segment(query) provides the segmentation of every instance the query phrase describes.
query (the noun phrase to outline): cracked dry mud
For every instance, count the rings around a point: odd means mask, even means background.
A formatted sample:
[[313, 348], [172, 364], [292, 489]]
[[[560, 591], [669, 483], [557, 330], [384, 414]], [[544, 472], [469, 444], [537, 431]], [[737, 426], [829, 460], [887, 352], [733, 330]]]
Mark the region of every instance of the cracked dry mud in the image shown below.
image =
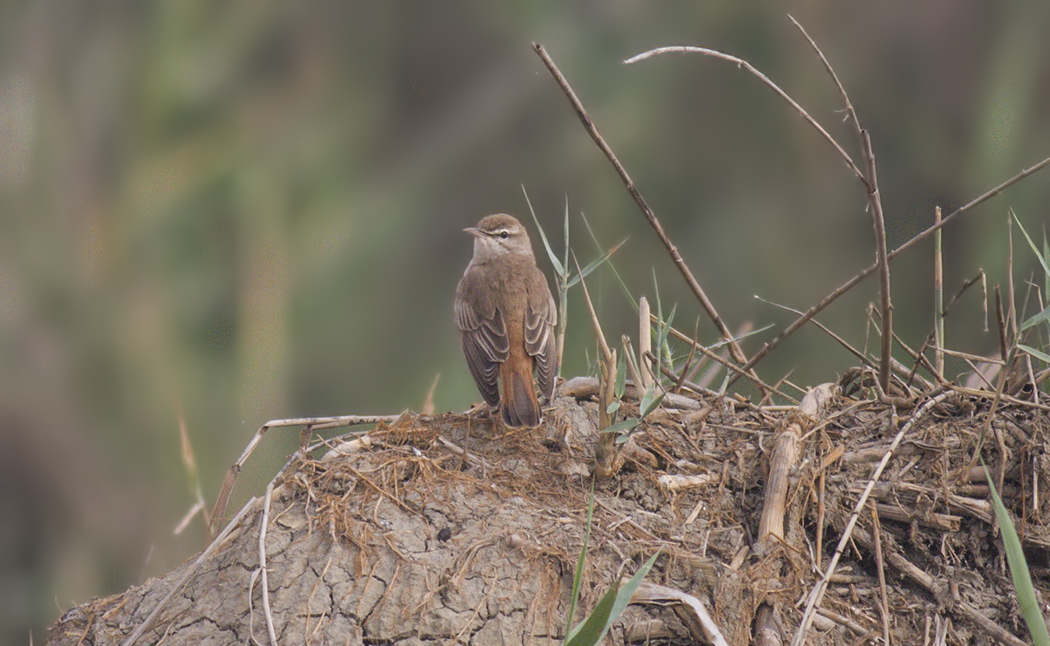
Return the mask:
[[[540, 429], [506, 431], [486, 420], [455, 415], [409, 416], [370, 431], [370, 445], [301, 460], [275, 482], [265, 539], [270, 611], [279, 644], [556, 644], [563, 639], [573, 573], [585, 532], [596, 415], [595, 403], [562, 396]], [[801, 616], [800, 601], [821, 575], [811, 567], [818, 518], [823, 518], [822, 558], [825, 563], [868, 476], [893, 423], [892, 411], [882, 404], [840, 398], [826, 422], [804, 437], [790, 486], [783, 543], [763, 551], [754, 545], [773, 437], [791, 411], [700, 400], [692, 411], [657, 410], [637, 429], [635, 453], [616, 477], [597, 483], [591, 541], [581, 591], [581, 611], [587, 613], [617, 576], [629, 576], [656, 550], [662, 553], [647, 580], [690, 594], [704, 603], [730, 644], [748, 644], [756, 609], [763, 601], [774, 606], [789, 637]], [[896, 643], [923, 643], [924, 631], [948, 625], [946, 643], [994, 643], [957, 608], [964, 601], [1015, 635], [1024, 635], [997, 537], [979, 505], [968, 511], [962, 501], [980, 498], [980, 478], [950, 496], [947, 475], [969, 459], [979, 428], [982, 403], [960, 398], [937, 408], [902, 445], [874, 496], [881, 505], [902, 507], [919, 515], [904, 521], [881, 518], [882, 550], [918, 565], [932, 577], [933, 590], [921, 588], [890, 563], [885, 568]], [[258, 566], [263, 503], [260, 496], [238, 526], [187, 580], [136, 644], [270, 644]], [[845, 554], [808, 644], [866, 643], [882, 634], [874, 556], [860, 541]], [[120, 645], [193, 565], [193, 559], [166, 576], [69, 610], [52, 629], [49, 645]], [[1045, 557], [1049, 533], [1022, 490], [1032, 478], [1050, 480], [1038, 458], [1050, 432], [1046, 416], [1021, 408], [999, 413], [1001, 445], [1028, 462], [1001, 464], [1008, 507], [1027, 522], [1022, 532], [1028, 547]], [[671, 607], [631, 605], [605, 643], [690, 644], [696, 631]], [[681, 488], [667, 486], [666, 475], [698, 476]], [[1037, 589], [1047, 590], [1049, 573], [1034, 568]], [[823, 484], [817, 477], [828, 455], [839, 456], [825, 467]], [[824, 517], [818, 516], [817, 493], [823, 492]], [[985, 458], [1000, 461], [993, 446]], [[857, 529], [871, 532], [869, 517]]]

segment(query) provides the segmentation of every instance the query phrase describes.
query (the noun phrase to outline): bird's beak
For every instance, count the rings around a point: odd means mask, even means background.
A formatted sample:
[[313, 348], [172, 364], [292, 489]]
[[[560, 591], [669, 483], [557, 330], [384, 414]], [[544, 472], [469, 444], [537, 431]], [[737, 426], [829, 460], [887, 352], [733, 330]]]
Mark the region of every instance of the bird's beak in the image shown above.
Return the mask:
[[478, 228], [474, 227], [468, 227], [463, 229], [463, 231], [468, 233], [475, 237], [479, 237], [483, 234]]

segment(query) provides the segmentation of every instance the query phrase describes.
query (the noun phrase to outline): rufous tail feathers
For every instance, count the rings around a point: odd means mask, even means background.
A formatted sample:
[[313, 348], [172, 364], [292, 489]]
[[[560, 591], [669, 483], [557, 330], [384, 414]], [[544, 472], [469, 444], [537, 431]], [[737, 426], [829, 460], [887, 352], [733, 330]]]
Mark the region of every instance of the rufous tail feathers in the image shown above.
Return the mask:
[[502, 384], [501, 410], [503, 420], [508, 427], [534, 427], [539, 425], [541, 418], [541, 409], [533, 386], [531, 357], [517, 357], [514, 352], [500, 367], [500, 376]]

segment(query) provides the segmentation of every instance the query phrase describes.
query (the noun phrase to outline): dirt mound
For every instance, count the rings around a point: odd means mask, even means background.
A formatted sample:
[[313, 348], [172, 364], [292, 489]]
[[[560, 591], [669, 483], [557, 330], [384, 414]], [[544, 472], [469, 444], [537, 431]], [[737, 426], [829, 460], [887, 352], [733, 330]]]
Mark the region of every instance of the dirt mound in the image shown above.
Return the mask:
[[[816, 418], [789, 407], [759, 407], [732, 399], [679, 398], [652, 414], [635, 430], [618, 477], [595, 483], [592, 531], [580, 603], [585, 613], [617, 577], [632, 574], [653, 552], [662, 552], [647, 581], [687, 594], [704, 604], [729, 644], [749, 644], [756, 613], [762, 604], [771, 609], [787, 640], [798, 628], [809, 593], [821, 578], [865, 486], [901, 428], [905, 433], [873, 492], [854, 529], [808, 633], [809, 644], [869, 643], [882, 636], [884, 589], [888, 624], [896, 642], [989, 643], [1026, 637], [994, 521], [984, 472], [972, 463], [990, 398], [945, 392], [935, 398], [889, 404], [839, 396]], [[157, 580], [69, 610], [52, 630], [49, 644], [119, 645], [156, 610], [136, 643], [199, 644], [271, 642], [313, 644], [554, 643], [563, 639], [573, 573], [585, 534], [598, 406], [588, 398], [560, 397], [540, 429], [508, 431], [481, 417], [406, 415], [315, 457], [302, 457], [261, 497], [250, 502], [210, 552]], [[1039, 509], [1038, 493], [1050, 482], [1045, 448], [1050, 434], [1047, 411], [1031, 405], [999, 404], [983, 454], [1029, 552], [1037, 589], [1050, 586], [1046, 557], [1050, 534]], [[706, 637], [685, 605], [664, 602], [631, 605], [607, 642], [691, 644]], [[757, 541], [774, 446], [791, 433], [798, 456], [788, 473], [783, 540]], [[266, 596], [259, 559], [266, 558]]]

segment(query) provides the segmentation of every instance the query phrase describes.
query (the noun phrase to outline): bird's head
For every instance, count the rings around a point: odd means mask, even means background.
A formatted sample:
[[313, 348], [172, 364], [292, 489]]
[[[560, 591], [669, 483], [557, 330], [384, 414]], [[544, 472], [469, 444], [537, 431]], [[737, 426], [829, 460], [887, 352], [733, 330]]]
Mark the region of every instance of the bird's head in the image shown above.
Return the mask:
[[505, 214], [496, 214], [487, 216], [480, 221], [476, 227], [469, 227], [463, 230], [474, 236], [474, 262], [482, 262], [499, 256], [516, 254], [532, 257], [533, 253], [530, 240], [526, 230], [515, 217]]

